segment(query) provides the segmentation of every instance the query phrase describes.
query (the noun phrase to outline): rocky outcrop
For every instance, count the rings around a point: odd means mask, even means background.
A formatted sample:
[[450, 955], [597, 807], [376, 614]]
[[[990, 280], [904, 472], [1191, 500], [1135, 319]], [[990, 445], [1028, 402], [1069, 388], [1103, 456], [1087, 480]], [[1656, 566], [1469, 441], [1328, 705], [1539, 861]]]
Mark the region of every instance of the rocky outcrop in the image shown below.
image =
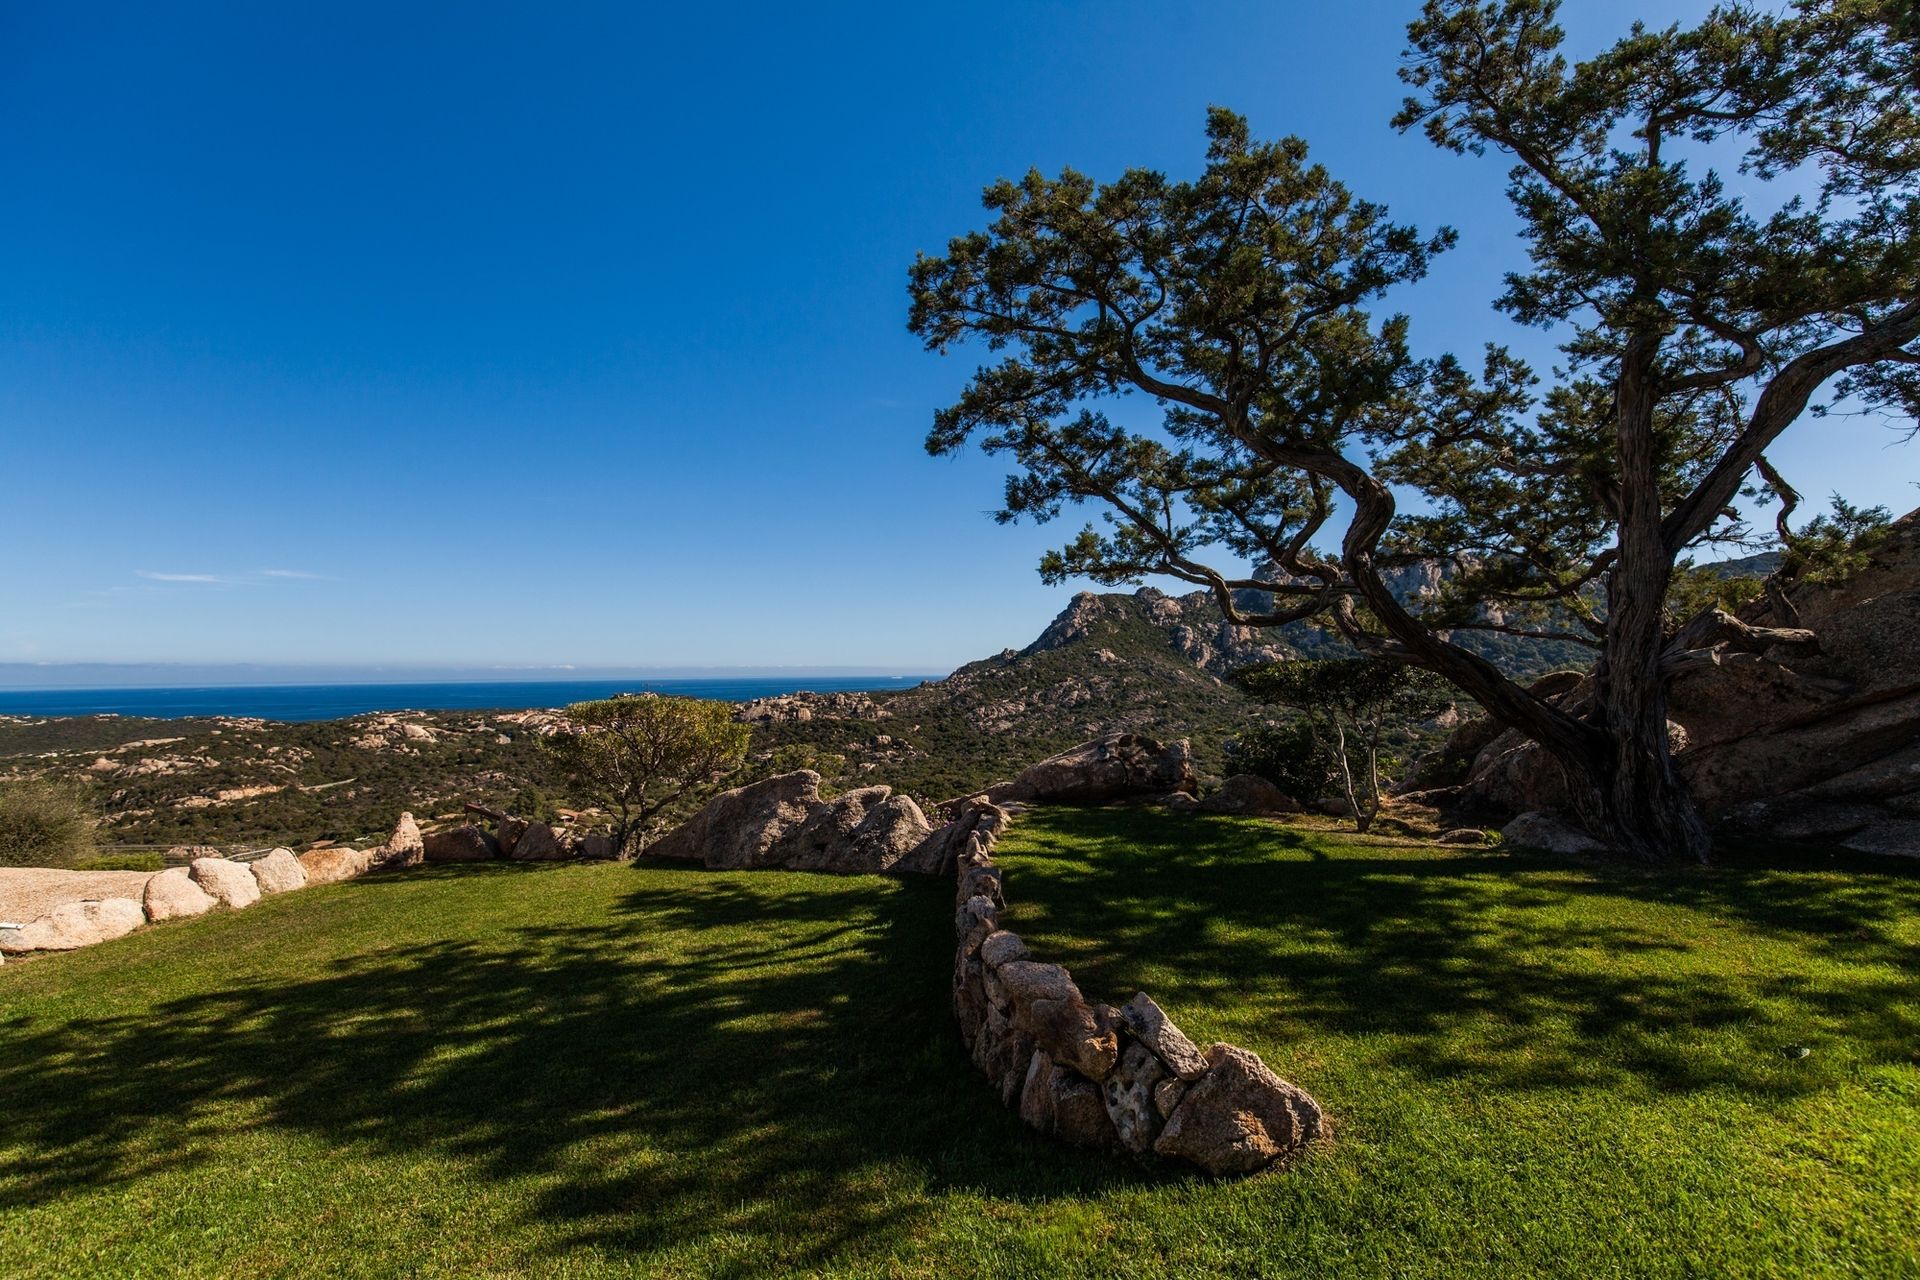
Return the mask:
[[1301, 1152], [1323, 1134], [1322, 1110], [1308, 1094], [1274, 1074], [1258, 1056], [1242, 1048], [1216, 1043], [1204, 1055], [1148, 996], [1140, 992], [1118, 1010], [1088, 999], [1065, 968], [1036, 959], [1022, 940], [1000, 926], [1005, 904], [1004, 878], [990, 854], [994, 841], [1011, 821], [1011, 815], [983, 795], [961, 802], [954, 826], [967, 834], [955, 857], [957, 910], [952, 1002], [960, 1033], [975, 1065], [1030, 1127], [1074, 1146], [1182, 1160], [1217, 1176], [1240, 1176], [1273, 1166]]
[[141, 903], [131, 898], [109, 898], [64, 903], [46, 915], [23, 925], [0, 927], [0, 952], [59, 951], [76, 949], [123, 936], [144, 924], [146, 919]]
[[218, 900], [199, 886], [191, 877], [187, 867], [173, 867], [156, 874], [147, 882], [141, 903], [148, 919], [154, 922], [170, 919], [191, 917], [203, 914], [217, 905]]
[[645, 857], [692, 860], [714, 869], [776, 868], [847, 873], [879, 873], [921, 870], [929, 857], [915, 852], [935, 833], [912, 798], [894, 795], [887, 786], [860, 788], [825, 802], [818, 796], [819, 774], [805, 769], [730, 790], [714, 798], [683, 825], [644, 851]]
[[1078, 746], [1026, 768], [1010, 782], [997, 783], [985, 792], [989, 802], [1092, 804], [1126, 798], [1155, 796], [1174, 791], [1192, 792], [1198, 787], [1186, 741], [1164, 744], [1154, 739], [1133, 733], [1115, 733]]
[[553, 828], [545, 822], [534, 821], [527, 823], [514, 843], [510, 858], [521, 861], [551, 861], [562, 860], [572, 856], [570, 850], [562, 846]]
[[411, 813], [405, 811], [400, 816], [393, 831], [384, 847], [375, 854], [375, 861], [382, 867], [399, 869], [417, 866], [425, 861], [424, 838]]
[[306, 887], [308, 880], [307, 872], [291, 850], [277, 847], [264, 856], [246, 864], [263, 895], [295, 891]]
[[884, 718], [889, 714], [869, 695], [862, 693], [819, 693], [803, 691], [756, 699], [736, 705], [731, 716], [737, 722], [761, 725], [783, 723], [807, 722], [816, 719], [874, 720]]
[[[1670, 733], [1676, 764], [1709, 822], [1722, 832], [1837, 844], [1864, 852], [1920, 853], [1913, 820], [1920, 815], [1920, 626], [1920, 511], [1898, 520], [1863, 570], [1839, 585], [1797, 587], [1790, 593], [1795, 619], [1774, 618], [1765, 599], [1741, 611], [1748, 623], [1809, 628], [1819, 640], [1817, 654], [1724, 652], [1675, 676], [1669, 697]], [[1459, 729], [1442, 755], [1472, 756], [1457, 797], [1473, 807], [1510, 813], [1565, 808], [1567, 797], [1560, 771], [1540, 748], [1481, 719]], [[1577, 676], [1550, 691], [1558, 699], [1578, 699], [1585, 690]]]
[[1594, 856], [1606, 853], [1606, 847], [1599, 841], [1571, 823], [1550, 812], [1536, 810], [1521, 814], [1508, 823], [1501, 831], [1502, 841], [1507, 844], [1567, 856]]
[[208, 893], [229, 907], [243, 909], [256, 903], [261, 895], [260, 886], [245, 864], [220, 857], [200, 857], [189, 863], [189, 874], [193, 881]]

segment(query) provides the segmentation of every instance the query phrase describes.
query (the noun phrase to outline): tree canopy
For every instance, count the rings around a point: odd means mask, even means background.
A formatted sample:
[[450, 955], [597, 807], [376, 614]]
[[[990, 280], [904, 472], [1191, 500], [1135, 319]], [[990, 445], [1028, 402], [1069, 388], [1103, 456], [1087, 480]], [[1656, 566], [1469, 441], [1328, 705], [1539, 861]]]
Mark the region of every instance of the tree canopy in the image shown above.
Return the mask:
[[[1051, 520], [1085, 502], [1103, 515], [1042, 559], [1042, 576], [1122, 583], [1161, 573], [1208, 588], [1232, 622], [1263, 627], [1316, 616], [1364, 651], [1433, 669], [1540, 744], [1567, 770], [1582, 819], [1639, 858], [1705, 857], [1708, 841], [1667, 753], [1665, 682], [1692, 663], [1813, 644], [1784, 607], [1772, 627], [1716, 608], [1681, 617], [1670, 594], [1677, 563], [1705, 546], [1757, 537], [1735, 510], [1741, 496], [1777, 503], [1782, 534], [1798, 496], [1766, 455], [1783, 430], [1837, 401], [1910, 419], [1920, 407], [1920, 121], [1920, 32], [1908, 7], [1885, 0], [1807, 0], [1785, 15], [1729, 4], [1692, 27], [1633, 28], [1609, 49], [1569, 63], [1551, 0], [1433, 0], [1412, 25], [1402, 73], [1412, 92], [1395, 123], [1455, 152], [1502, 152], [1529, 262], [1509, 276], [1497, 305], [1515, 320], [1561, 332], [1561, 367], [1544, 376], [1498, 345], [1468, 362], [1413, 354], [1405, 318], [1370, 313], [1388, 289], [1417, 282], [1456, 236], [1396, 222], [1310, 161], [1300, 138], [1258, 143], [1238, 115], [1210, 112], [1206, 168], [1191, 181], [1135, 169], [1104, 185], [1072, 170], [987, 187], [988, 225], [913, 265], [909, 325], [935, 351], [976, 340], [998, 354], [936, 418], [927, 447], [948, 453], [973, 440], [1015, 462], [999, 519]], [[1592, 681], [1575, 700], [1537, 699], [1454, 639], [1473, 628], [1580, 641], [1597, 654]], [[1397, 599], [1386, 579], [1396, 567], [1439, 561], [1445, 587], [1419, 602]], [[1713, 166], [1726, 161], [1744, 171], [1735, 188]], [[1350, 500], [1335, 550], [1336, 494]]]
[[625, 853], [636, 839], [644, 845], [654, 820], [675, 802], [707, 785], [742, 762], [751, 733], [747, 726], [733, 722], [729, 703], [644, 693], [573, 704], [566, 708], [567, 726], [542, 741], [561, 769], [582, 792], [613, 810], [615, 852]]

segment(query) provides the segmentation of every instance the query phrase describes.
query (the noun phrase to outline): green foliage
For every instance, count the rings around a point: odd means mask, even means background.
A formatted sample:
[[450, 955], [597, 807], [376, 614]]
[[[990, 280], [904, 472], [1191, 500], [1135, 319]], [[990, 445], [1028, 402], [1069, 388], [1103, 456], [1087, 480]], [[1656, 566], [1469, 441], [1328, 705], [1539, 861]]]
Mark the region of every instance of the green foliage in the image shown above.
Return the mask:
[[1786, 538], [1787, 553], [1781, 576], [1792, 582], [1813, 585], [1834, 585], [1845, 582], [1866, 567], [1873, 553], [1890, 536], [1891, 514], [1885, 507], [1861, 508], [1848, 504], [1837, 493], [1831, 497], [1831, 513], [1816, 518], [1797, 533]]
[[566, 708], [567, 726], [544, 740], [544, 745], [568, 779], [582, 793], [615, 812], [613, 836], [617, 851], [625, 852], [637, 837], [643, 844], [650, 834], [649, 824], [668, 807], [708, 787], [743, 760], [751, 730], [733, 721], [730, 703], [645, 693], [574, 704]]
[[1447, 703], [1448, 686], [1431, 673], [1387, 660], [1364, 658], [1299, 660], [1258, 665], [1234, 673], [1234, 681], [1259, 699], [1299, 711], [1325, 766], [1339, 779], [1357, 828], [1364, 833], [1377, 815], [1383, 793], [1383, 767], [1394, 763], [1381, 750], [1391, 729], [1437, 712]]
[[1288, 795], [1308, 804], [1326, 793], [1333, 780], [1330, 762], [1311, 725], [1303, 719], [1295, 719], [1276, 725], [1258, 725], [1242, 734], [1227, 747], [1228, 768], [1235, 773], [1249, 773], [1272, 782]]
[[0, 866], [25, 867], [70, 867], [95, 852], [95, 816], [78, 786], [35, 780], [0, 783]]

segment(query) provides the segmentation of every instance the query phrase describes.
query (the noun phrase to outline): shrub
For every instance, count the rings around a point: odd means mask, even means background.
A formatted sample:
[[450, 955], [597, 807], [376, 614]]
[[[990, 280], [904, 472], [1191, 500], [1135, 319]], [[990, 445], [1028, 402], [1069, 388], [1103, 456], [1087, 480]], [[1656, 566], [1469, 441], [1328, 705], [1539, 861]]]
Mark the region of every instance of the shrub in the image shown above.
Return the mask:
[[1304, 803], [1310, 803], [1325, 793], [1331, 784], [1331, 772], [1326, 755], [1317, 744], [1312, 729], [1305, 721], [1295, 720], [1277, 725], [1262, 725], [1248, 731], [1227, 746], [1229, 772], [1255, 775], [1273, 783], [1289, 796]]
[[76, 789], [41, 781], [24, 781], [0, 784], [0, 866], [70, 867], [95, 852], [94, 817], [82, 794]]
[[120, 853], [81, 858], [73, 864], [73, 869], [92, 871], [116, 870], [142, 872], [156, 872], [166, 868], [165, 855], [158, 853]]

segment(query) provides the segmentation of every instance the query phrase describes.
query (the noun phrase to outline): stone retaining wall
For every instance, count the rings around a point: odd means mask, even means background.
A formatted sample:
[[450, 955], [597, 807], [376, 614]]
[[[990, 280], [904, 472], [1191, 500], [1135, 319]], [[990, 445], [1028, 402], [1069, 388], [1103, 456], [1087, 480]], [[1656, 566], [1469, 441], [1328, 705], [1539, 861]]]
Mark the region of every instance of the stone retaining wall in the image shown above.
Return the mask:
[[992, 803], [985, 794], [960, 802], [958, 817], [947, 833], [956, 846], [956, 946], [952, 986], [954, 1012], [973, 1061], [1029, 1126], [1079, 1147], [1179, 1159], [1218, 1176], [1244, 1176], [1283, 1162], [1323, 1135], [1322, 1110], [1308, 1094], [1274, 1074], [1254, 1052], [1219, 1042], [1202, 1052], [1144, 992], [1117, 1009], [1087, 1000], [1065, 968], [1034, 957], [1019, 936], [999, 926], [1006, 901], [1004, 876], [991, 851], [1013, 820], [1013, 809]]

